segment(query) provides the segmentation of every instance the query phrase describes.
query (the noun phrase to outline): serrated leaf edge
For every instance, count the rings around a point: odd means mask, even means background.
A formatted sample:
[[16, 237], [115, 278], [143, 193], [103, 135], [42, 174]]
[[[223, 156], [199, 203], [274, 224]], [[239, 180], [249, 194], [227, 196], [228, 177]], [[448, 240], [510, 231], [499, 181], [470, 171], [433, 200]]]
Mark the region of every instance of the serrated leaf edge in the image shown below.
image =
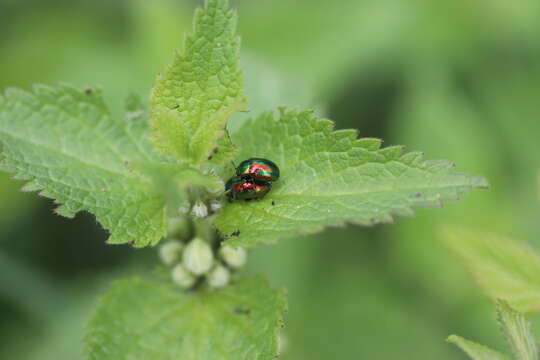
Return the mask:
[[[424, 160], [424, 153], [417, 151], [405, 153], [405, 146], [395, 145], [382, 148], [383, 140], [375, 138], [360, 138], [357, 129], [350, 129], [334, 130], [335, 123], [329, 119], [317, 118], [314, 110], [305, 110], [291, 109], [283, 106], [278, 108], [278, 120], [275, 116], [276, 112], [272, 111], [263, 112], [255, 118], [245, 121], [244, 126], [250, 126], [261, 117], [267, 117], [272, 121], [277, 121], [281, 118], [288, 116], [308, 116], [329, 130], [333, 136], [345, 136], [353, 140], [353, 145], [350, 150], [354, 148], [360, 148], [373, 154], [383, 155], [385, 162], [398, 161], [419, 169], [435, 173], [445, 169], [451, 169], [455, 167], [454, 162], [443, 160]], [[334, 227], [341, 228], [348, 225], [375, 226], [373, 225], [394, 223], [396, 216], [404, 216], [413, 217], [416, 213], [412, 207], [407, 207], [398, 212], [393, 212], [367, 221], [357, 220], [353, 218], [346, 219], [338, 223], [315, 225], [306, 230], [298, 230], [285, 234], [278, 235], [261, 241], [261, 243], [271, 244], [276, 243], [279, 239], [301, 235], [306, 235], [320, 232], [327, 227]], [[443, 201], [459, 201], [459, 195], [467, 193], [474, 189], [489, 189], [489, 184], [485, 178], [480, 176], [467, 176], [471, 180], [468, 190], [456, 191], [456, 197], [440, 197], [436, 199], [430, 199], [431, 204], [416, 205], [415, 208], [428, 207], [443, 207]], [[236, 238], [232, 238], [218, 229], [225, 243], [231, 246], [237, 246], [252, 247], [258, 245]], [[465, 176], [465, 174], [454, 172], [454, 176]]]

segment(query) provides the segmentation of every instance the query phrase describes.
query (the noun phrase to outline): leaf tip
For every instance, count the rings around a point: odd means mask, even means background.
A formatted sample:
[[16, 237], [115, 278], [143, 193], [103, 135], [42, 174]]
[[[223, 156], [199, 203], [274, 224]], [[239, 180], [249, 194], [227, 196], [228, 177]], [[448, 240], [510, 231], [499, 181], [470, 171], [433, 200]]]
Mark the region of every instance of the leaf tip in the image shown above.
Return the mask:
[[456, 344], [457, 345], [458, 343], [462, 338], [459, 336], [453, 334], [449, 336], [448, 336], [445, 341], [452, 344]]
[[67, 217], [65, 218], [73, 219], [75, 216], [77, 212], [72, 209], [69, 208], [65, 205], [61, 205], [59, 206], [53, 210], [54, 213], [60, 216]]

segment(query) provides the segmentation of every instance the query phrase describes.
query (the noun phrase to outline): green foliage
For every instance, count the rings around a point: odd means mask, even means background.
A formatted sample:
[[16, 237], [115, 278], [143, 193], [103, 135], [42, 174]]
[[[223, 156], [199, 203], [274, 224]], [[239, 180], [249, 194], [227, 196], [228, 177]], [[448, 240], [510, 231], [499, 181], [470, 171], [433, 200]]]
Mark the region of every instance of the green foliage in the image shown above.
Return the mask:
[[89, 324], [88, 332], [85, 340], [88, 359], [104, 360], [139, 359], [182, 360], [217, 359], [251, 360], [256, 359], [275, 359], [278, 354], [277, 338], [282, 322], [282, 313], [287, 309], [283, 291], [271, 291], [265, 279], [259, 277], [254, 277], [217, 292], [201, 291], [194, 293], [184, 293], [171, 285], [157, 283], [136, 278], [120, 281], [102, 298], [98, 309]]
[[508, 360], [507, 356], [500, 353], [489, 348], [471, 341], [465, 339], [461, 337], [456, 335], [452, 335], [446, 340], [450, 343], [453, 343], [466, 353], [471, 359], [476, 360]]
[[[237, 203], [229, 205], [215, 222], [225, 236], [241, 230], [240, 236], [232, 241], [237, 244], [250, 245], [297, 233], [310, 233], [321, 229], [326, 225], [338, 225], [349, 222], [367, 225], [392, 221], [393, 215], [410, 215], [414, 206], [439, 206], [442, 200], [456, 198], [458, 194], [474, 188], [487, 186], [485, 179], [454, 173], [451, 163], [443, 161], [424, 161], [420, 153], [403, 154], [403, 147], [380, 148], [379, 139], [356, 139], [356, 132], [351, 130], [333, 132], [330, 121], [316, 119], [311, 113], [282, 110], [280, 119], [276, 121], [271, 113], [264, 114], [255, 121], [249, 122], [234, 135], [234, 143], [242, 150], [239, 159], [252, 156], [265, 156], [277, 161], [282, 168], [282, 178], [264, 201], [253, 203]], [[164, 234], [166, 206], [174, 211], [185, 198], [185, 190], [191, 186], [203, 186], [216, 193], [220, 185], [214, 177], [204, 175], [194, 168], [180, 164], [170, 158], [155, 155], [147, 142], [146, 113], [139, 98], [129, 97], [127, 121], [121, 122], [112, 120], [102, 102], [94, 92], [82, 93], [72, 89], [70, 94], [74, 108], [70, 115], [74, 117], [87, 115], [90, 128], [84, 130], [85, 137], [67, 143], [72, 147], [74, 155], [80, 157], [78, 168], [64, 158], [60, 167], [54, 162], [55, 156], [48, 156], [49, 163], [30, 158], [23, 161], [27, 168], [21, 168], [12, 146], [7, 148], [8, 160], [4, 167], [20, 176], [36, 180], [27, 185], [29, 189], [45, 189], [44, 193], [63, 203], [58, 213], [71, 216], [80, 210], [87, 210], [95, 214], [104, 227], [111, 230], [110, 243], [133, 242], [137, 247], [156, 243]], [[237, 69], [239, 42], [235, 34], [236, 18], [225, 0], [209, 0], [204, 9], [196, 11], [194, 34], [187, 38], [184, 53], [177, 56], [163, 77], [159, 78], [152, 95], [152, 119], [155, 137], [162, 151], [189, 164], [200, 165], [210, 157], [213, 162], [224, 162], [237, 152], [225, 132], [226, 120], [244, 104], [241, 72]], [[26, 104], [26, 113], [15, 114], [16, 98], [10, 97], [3, 123], [8, 133], [16, 116], [24, 116], [31, 130], [38, 129], [37, 124], [56, 130], [48, 145], [52, 150], [66, 147], [61, 135], [79, 133], [76, 119], [70, 123], [50, 120], [51, 114], [43, 109], [32, 115], [31, 110], [51, 103], [64, 106], [65, 99], [61, 91], [48, 98], [36, 97], [35, 104]], [[91, 116], [100, 116], [103, 122], [114, 124], [114, 132], [91, 122]], [[92, 104], [101, 115], [96, 115], [85, 107], [85, 101]], [[41, 145], [37, 139], [28, 151], [36, 151]], [[96, 164], [110, 166], [101, 170]], [[62, 174], [51, 174], [51, 169]], [[15, 141], [8, 136], [5, 141]]]
[[249, 246], [300, 233], [311, 233], [320, 230], [326, 225], [340, 225], [348, 222], [366, 225], [392, 221], [394, 215], [413, 215], [413, 207], [440, 207], [443, 200], [456, 199], [460, 193], [489, 186], [484, 178], [459, 174], [454, 172], [452, 163], [445, 161], [425, 161], [419, 152], [404, 153], [401, 146], [381, 148], [381, 140], [370, 138], [357, 139], [357, 132], [353, 130], [333, 131], [333, 122], [318, 119], [309, 111], [281, 110], [277, 120], [272, 113], [265, 113], [253, 121], [247, 122], [233, 137], [233, 141], [240, 149], [239, 160], [254, 156], [269, 158], [278, 164], [281, 170], [281, 179], [275, 183], [271, 192], [261, 201], [247, 203], [239, 202], [228, 205], [216, 220], [216, 226], [226, 237], [240, 229], [240, 235], [229, 240], [229, 244]]
[[[329, 121], [316, 119], [311, 113], [282, 110], [278, 121], [269, 112], [248, 123], [230, 139], [225, 129], [231, 114], [245, 109], [242, 75], [238, 66], [239, 39], [235, 37], [236, 15], [230, 11], [226, 0], [208, 0], [205, 8], [197, 11], [193, 33], [187, 38], [185, 47], [157, 82], [151, 97], [153, 138], [162, 155], [155, 154], [148, 138], [148, 112], [137, 97], [129, 96], [125, 120], [119, 121], [109, 115], [97, 91], [82, 92], [68, 87], [38, 88], [32, 93], [13, 90], [0, 100], [0, 139], [5, 146], [4, 168], [29, 181], [27, 190], [38, 190], [64, 204], [58, 212], [71, 217], [79, 210], [91, 211], [111, 233], [110, 243], [132, 242], [136, 246], [155, 244], [165, 233], [167, 215], [178, 216], [178, 206], [187, 199], [218, 208], [215, 199], [223, 187], [218, 178], [199, 169], [223, 171], [217, 164], [223, 164], [236, 156], [239, 160], [254, 156], [265, 156], [279, 163], [283, 177], [263, 201], [227, 204], [215, 222], [224, 235], [241, 233], [229, 243], [253, 245], [298, 233], [311, 233], [330, 225], [341, 225], [348, 222], [366, 225], [392, 221], [393, 215], [410, 215], [413, 207], [440, 206], [443, 200], [457, 198], [457, 194], [488, 185], [484, 179], [455, 173], [450, 162], [424, 161], [420, 153], [403, 154], [403, 147], [380, 148], [379, 139], [358, 139], [355, 130], [335, 131]], [[104, 298], [89, 327], [86, 352], [91, 359], [228, 359], [273, 359], [277, 354], [277, 337], [285, 304], [284, 293], [271, 291], [265, 281], [255, 278], [216, 292], [209, 291], [200, 282], [194, 291], [182, 292], [178, 287], [137, 279], [119, 282]], [[395, 324], [408, 324], [414, 316], [402, 314], [392, 301], [381, 303], [377, 296], [375, 309], [392, 314]], [[274, 83], [258, 80], [259, 108], [278, 101], [276, 96], [270, 101], [267, 93]], [[195, 224], [193, 233], [214, 240], [215, 232], [209, 225], [211, 217]], [[312, 318], [319, 321], [321, 316], [336, 317], [325, 306], [312, 311]], [[350, 275], [337, 284], [337, 288], [349, 290], [358, 277]], [[291, 96], [281, 91], [287, 103], [300, 93], [298, 86], [287, 86]], [[334, 305], [334, 293], [326, 292], [326, 304]], [[349, 41], [343, 38], [341, 47], [349, 57]], [[258, 74], [260, 79], [274, 79], [273, 74]], [[340, 10], [350, 19], [356, 18], [352, 12]], [[328, 61], [326, 69], [335, 68], [335, 61]], [[319, 295], [321, 282], [318, 277], [315, 293]], [[342, 326], [340, 318], [331, 320]]]
[[504, 335], [517, 359], [522, 360], [538, 360], [538, 351], [536, 342], [533, 334], [531, 333], [530, 324], [522, 314], [511, 308], [507, 302], [498, 299], [497, 304], [497, 308], [498, 320], [502, 328]]
[[[497, 300], [496, 304], [499, 324], [514, 355], [514, 360], [538, 360], [538, 351], [536, 342], [530, 328], [530, 324], [522, 314], [511, 308], [509, 304], [502, 300]], [[495, 351], [483, 346], [467, 340], [455, 335], [448, 337], [448, 341], [458, 346], [474, 360], [499, 360], [508, 359], [507, 357]]]
[[228, 0], [208, 0], [204, 9], [198, 9], [195, 16], [193, 33], [187, 36], [184, 51], [178, 54], [163, 76], [159, 76], [151, 97], [152, 109], [152, 125], [155, 143], [162, 152], [189, 164], [198, 165], [205, 161], [214, 149], [218, 147], [218, 142], [225, 134], [225, 126], [228, 118], [234, 113], [245, 108], [242, 73], [238, 66], [238, 53], [241, 41], [235, 36], [236, 24], [236, 14], [228, 9]]
[[531, 312], [540, 310], [540, 256], [529, 247], [514, 240], [480, 232], [449, 230], [444, 233], [445, 241], [449, 247], [465, 260], [475, 278], [483, 290], [492, 297], [506, 300], [515, 308], [523, 312]]
[[150, 183], [163, 194], [164, 202], [163, 206], [167, 207], [167, 214], [173, 217], [178, 215], [178, 209], [184, 202], [189, 200], [187, 193], [190, 188], [197, 187], [204, 187], [209, 191], [218, 194], [222, 191], [223, 185], [216, 176], [208, 174], [204, 174], [193, 168], [172, 162], [162, 162], [158, 163], [150, 162], [133, 162], [127, 165], [136, 175]]
[[147, 124], [138, 117], [120, 121], [113, 119], [108, 112], [98, 89], [78, 90], [65, 85], [56, 87], [36, 86], [32, 93], [10, 88], [0, 100], [0, 140], [3, 145], [3, 159], [0, 166], [20, 179], [27, 180], [24, 190], [39, 191], [41, 195], [51, 198], [62, 204], [56, 211], [63, 216], [72, 217], [79, 211], [85, 210], [94, 214], [103, 227], [110, 231], [109, 243], [132, 243], [136, 246], [154, 244], [165, 234], [166, 226], [163, 195], [155, 188], [132, 173], [124, 164], [134, 161], [157, 161], [145, 136]]

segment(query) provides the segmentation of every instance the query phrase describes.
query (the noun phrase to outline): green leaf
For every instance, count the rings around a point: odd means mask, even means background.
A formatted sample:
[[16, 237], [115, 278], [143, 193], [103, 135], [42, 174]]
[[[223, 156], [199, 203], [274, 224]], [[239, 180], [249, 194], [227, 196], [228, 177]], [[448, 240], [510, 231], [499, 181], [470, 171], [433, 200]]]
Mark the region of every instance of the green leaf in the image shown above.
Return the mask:
[[[538, 348], [530, 328], [530, 324], [522, 314], [511, 308], [509, 304], [503, 300], [498, 299], [496, 303], [498, 318], [502, 330], [515, 356], [515, 360], [538, 360]], [[507, 357], [493, 350], [455, 335], [448, 337], [448, 341], [458, 346], [474, 360], [500, 360], [507, 359]]]
[[449, 342], [457, 346], [467, 354], [471, 359], [476, 360], [509, 360], [508, 357], [496, 351], [484, 346], [465, 339], [461, 337], [456, 335], [452, 335], [446, 340]]
[[251, 246], [261, 242], [267, 242], [298, 233], [310, 233], [318, 231], [328, 225], [336, 226], [348, 222], [366, 225], [393, 221], [393, 215], [413, 215], [413, 207], [440, 206], [443, 200], [456, 199], [460, 193], [487, 186], [486, 180], [480, 177], [464, 175], [454, 172], [452, 163], [444, 161], [425, 161], [419, 152], [403, 154], [403, 147], [397, 146], [380, 149], [381, 140], [369, 138], [358, 139], [356, 131], [350, 130], [333, 131], [333, 122], [318, 119], [308, 111], [297, 111], [281, 109], [279, 120], [271, 113], [265, 113], [256, 120], [248, 122], [233, 136], [233, 142], [241, 151], [238, 161], [251, 157], [264, 157], [276, 162], [281, 171], [281, 178], [275, 182], [271, 191], [265, 198], [259, 201], [232, 203], [226, 206], [214, 223], [226, 237], [239, 230], [241, 234], [227, 241], [232, 245]]
[[283, 291], [272, 291], [264, 277], [255, 277], [228, 287], [221, 291], [202, 291], [186, 293], [171, 285], [156, 283], [136, 278], [120, 281], [101, 299], [99, 307], [89, 324], [85, 342], [85, 352], [91, 360], [153, 359], [168, 360], [211, 360], [243, 359], [250, 360], [274, 359], [278, 356], [277, 340], [282, 320], [282, 314], [286, 309], [286, 301]]
[[198, 170], [184, 165], [173, 162], [162, 162], [158, 163], [154, 162], [146, 162], [144, 163], [129, 163], [127, 166], [141, 177], [151, 183], [162, 193], [168, 208], [168, 212], [170, 216], [177, 216], [179, 207], [188, 199], [187, 189], [195, 187], [202, 187], [214, 194], [218, 195], [223, 191], [224, 185], [221, 179], [216, 176], [209, 173], [205, 174]]
[[141, 115], [146, 112], [146, 107], [143, 102], [141, 98], [138, 94], [133, 92], [129, 92], [127, 97], [125, 101], [125, 108], [128, 113], [129, 118], [130, 117], [136, 117]]
[[228, 0], [207, 0], [205, 8], [196, 10], [193, 33], [187, 36], [184, 51], [178, 54], [162, 76], [159, 76], [151, 97], [152, 111], [152, 125], [154, 140], [160, 151], [181, 161], [193, 165], [204, 163], [218, 145], [218, 141], [224, 136], [227, 119], [235, 112], [245, 109], [245, 99], [243, 91], [243, 77], [238, 65], [239, 38], [235, 36], [236, 26], [236, 14], [228, 8]]
[[0, 141], [3, 145], [3, 159], [0, 163], [1, 168], [28, 182], [23, 189], [31, 191], [40, 191], [41, 195], [51, 198], [62, 204], [56, 211], [63, 216], [72, 217], [82, 209], [93, 213], [104, 228], [110, 231], [108, 242], [117, 244], [130, 242], [139, 247], [158, 242], [167, 230], [163, 195], [126, 168], [125, 163], [132, 161], [156, 162], [150, 142], [147, 138], [147, 122], [145, 116], [129, 116], [123, 121], [114, 120], [110, 115], [102, 99], [100, 90], [94, 89], [80, 90], [64, 85], [56, 87], [35, 86], [33, 93], [11, 88], [0, 99]]
[[216, 146], [212, 152], [209, 156], [208, 159], [211, 163], [216, 164], [221, 164], [226, 163], [234, 159], [238, 154], [238, 149], [234, 145], [230, 139], [228, 132], [227, 135], [218, 140], [217, 148]]
[[522, 314], [512, 309], [508, 303], [502, 300], [497, 300], [497, 307], [498, 319], [507, 340], [513, 352], [518, 360], [538, 360], [538, 351], [534, 336], [531, 332], [530, 324]]
[[443, 233], [446, 244], [462, 258], [463, 258], [480, 286], [490, 296], [506, 300], [515, 308], [523, 312], [531, 312], [540, 310], [540, 256], [533, 250], [527, 246], [510, 239], [491, 234], [462, 230], [448, 230]]

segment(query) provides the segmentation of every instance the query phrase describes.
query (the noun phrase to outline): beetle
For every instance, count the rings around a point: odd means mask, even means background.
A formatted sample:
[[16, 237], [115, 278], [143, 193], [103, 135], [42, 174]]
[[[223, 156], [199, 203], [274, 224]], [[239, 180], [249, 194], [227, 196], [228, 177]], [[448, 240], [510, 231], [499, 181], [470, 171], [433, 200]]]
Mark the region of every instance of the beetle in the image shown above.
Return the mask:
[[273, 162], [267, 159], [261, 158], [251, 158], [241, 162], [236, 169], [236, 176], [246, 179], [252, 179], [257, 181], [270, 182], [277, 181], [280, 176], [280, 171], [278, 166]]
[[234, 176], [226, 183], [225, 189], [230, 200], [244, 200], [249, 201], [255, 199], [260, 199], [264, 197], [271, 189], [271, 184], [272, 183], [243, 178], [239, 176]]

